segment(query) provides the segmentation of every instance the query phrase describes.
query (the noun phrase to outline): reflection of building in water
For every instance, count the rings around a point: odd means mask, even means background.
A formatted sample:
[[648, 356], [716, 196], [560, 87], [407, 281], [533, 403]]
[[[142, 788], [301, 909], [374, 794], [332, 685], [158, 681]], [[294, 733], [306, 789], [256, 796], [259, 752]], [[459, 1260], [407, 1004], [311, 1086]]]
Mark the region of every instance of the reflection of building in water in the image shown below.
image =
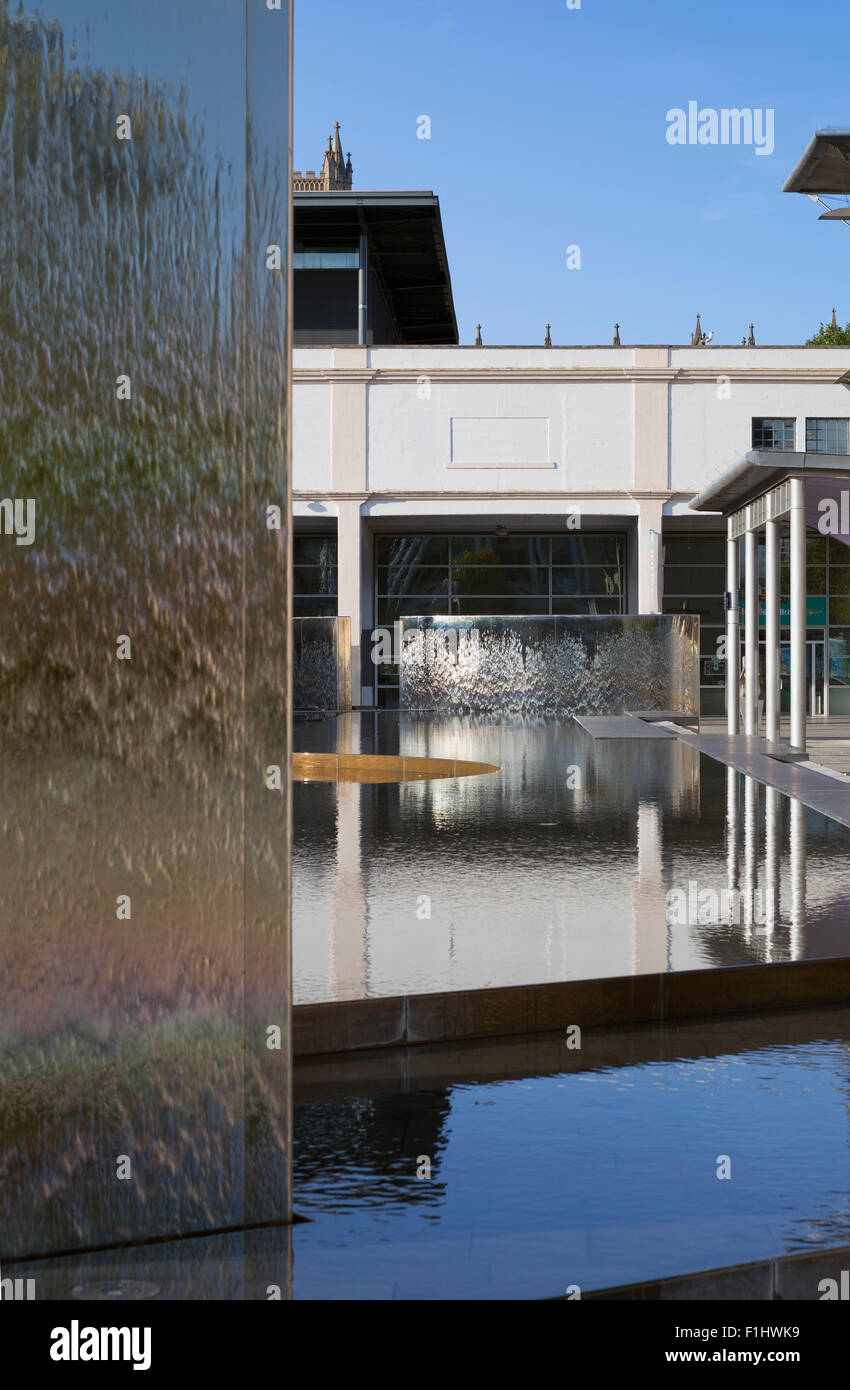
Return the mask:
[[637, 873], [633, 893], [634, 973], [665, 973], [669, 968], [669, 929], [667, 923], [667, 884], [662, 862], [662, 822], [658, 803], [642, 801], [638, 805], [637, 826]]
[[[320, 1196], [332, 1184], [340, 1183], [338, 1209], [384, 1206], [394, 1202], [427, 1206], [440, 1205], [446, 1185], [440, 1176], [440, 1162], [447, 1145], [445, 1127], [450, 1111], [449, 1092], [444, 1089], [310, 1101], [294, 1105], [294, 1183], [297, 1187], [299, 1215], [309, 1213], [311, 1188]], [[431, 1178], [417, 1181], [417, 1168], [422, 1157], [430, 1159]]]

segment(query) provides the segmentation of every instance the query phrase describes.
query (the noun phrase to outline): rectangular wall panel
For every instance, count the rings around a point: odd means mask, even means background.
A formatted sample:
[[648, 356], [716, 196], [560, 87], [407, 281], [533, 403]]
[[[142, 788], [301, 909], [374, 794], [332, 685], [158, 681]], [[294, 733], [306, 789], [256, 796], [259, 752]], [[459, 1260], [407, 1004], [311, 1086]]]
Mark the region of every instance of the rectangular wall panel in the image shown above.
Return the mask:
[[28, 2], [18, 16], [0, 8], [0, 489], [24, 525], [0, 530], [0, 1033], [0, 1258], [100, 1245], [290, 1218], [289, 731], [288, 308], [291, 23], [287, 0], [129, 0], [108, 9], [87, 0], [59, 0], [47, 21]]

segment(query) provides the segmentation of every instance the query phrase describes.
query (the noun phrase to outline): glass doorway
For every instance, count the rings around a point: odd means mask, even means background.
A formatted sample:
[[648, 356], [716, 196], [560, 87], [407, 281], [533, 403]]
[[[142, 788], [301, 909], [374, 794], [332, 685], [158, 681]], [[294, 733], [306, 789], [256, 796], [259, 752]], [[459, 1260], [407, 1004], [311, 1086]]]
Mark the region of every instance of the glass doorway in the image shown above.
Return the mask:
[[[808, 638], [806, 642], [806, 665], [805, 669], [806, 689], [806, 712], [808, 716], [822, 716], [826, 713], [825, 642], [823, 638]], [[790, 712], [790, 643], [782, 642], [780, 648], [780, 711], [784, 714]], [[765, 647], [763, 642], [760, 646], [760, 662], [765, 663]], [[762, 663], [761, 670], [765, 669]]]

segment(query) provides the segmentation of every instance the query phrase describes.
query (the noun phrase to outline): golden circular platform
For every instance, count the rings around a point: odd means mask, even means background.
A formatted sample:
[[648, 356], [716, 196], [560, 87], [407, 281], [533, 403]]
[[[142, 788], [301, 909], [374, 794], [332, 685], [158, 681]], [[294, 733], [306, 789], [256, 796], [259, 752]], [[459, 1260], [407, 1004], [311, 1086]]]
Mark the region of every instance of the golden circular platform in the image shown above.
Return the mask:
[[294, 780], [303, 781], [377, 783], [394, 783], [479, 775], [499, 771], [499, 766], [476, 762], [426, 757], [410, 757], [348, 753], [342, 754], [294, 753], [292, 757], [292, 772]]

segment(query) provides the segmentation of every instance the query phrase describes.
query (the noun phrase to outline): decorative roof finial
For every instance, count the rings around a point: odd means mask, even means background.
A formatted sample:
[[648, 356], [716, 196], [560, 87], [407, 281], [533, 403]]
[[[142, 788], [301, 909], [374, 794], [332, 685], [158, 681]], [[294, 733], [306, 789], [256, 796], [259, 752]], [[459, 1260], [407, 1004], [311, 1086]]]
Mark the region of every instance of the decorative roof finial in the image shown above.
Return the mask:
[[701, 345], [702, 341], [702, 334], [700, 318], [700, 314], [698, 311], [696, 319], [696, 327], [694, 332], [691, 336], [691, 345], [694, 346]]
[[838, 330], [838, 326], [836, 316], [836, 310], [837, 309], [833, 308], [832, 315], [831, 327]]
[[613, 345], [617, 347], [621, 346], [619, 331], [619, 323], [616, 323], [614, 332]]
[[544, 343], [544, 347], [551, 347], [550, 325], [547, 322]]
[[754, 334], [754, 327], [753, 323], [750, 323], [749, 328], [749, 336], [747, 345], [752, 347], [756, 346]]
[[476, 329], [476, 333], [475, 346], [483, 346], [481, 335], [481, 326], [479, 322]]

